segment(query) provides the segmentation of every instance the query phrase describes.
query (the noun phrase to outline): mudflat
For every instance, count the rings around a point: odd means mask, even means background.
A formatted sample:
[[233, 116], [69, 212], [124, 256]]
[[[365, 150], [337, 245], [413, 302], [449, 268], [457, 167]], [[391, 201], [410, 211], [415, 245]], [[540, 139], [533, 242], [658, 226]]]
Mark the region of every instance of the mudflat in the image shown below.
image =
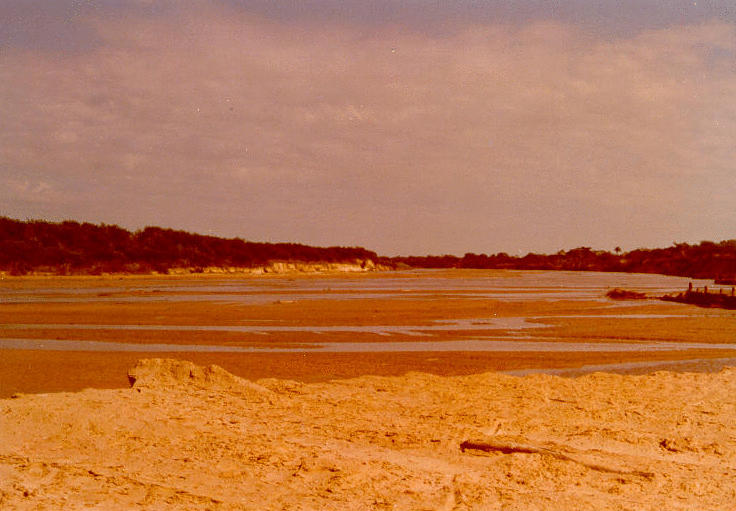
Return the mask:
[[[310, 382], [364, 375], [398, 376], [412, 370], [447, 376], [527, 369], [571, 368], [650, 361], [715, 360], [736, 356], [736, 350], [726, 349], [734, 340], [736, 317], [732, 312], [648, 300], [617, 302], [605, 299], [606, 288], [627, 284], [641, 290], [677, 289], [687, 281], [670, 277], [541, 272], [461, 271], [397, 272], [354, 274], [251, 276], [143, 276], [6, 278], [0, 282], [0, 342], [15, 340], [15, 349], [0, 350], [0, 398], [16, 392], [40, 392], [125, 387], [125, 370], [139, 359], [152, 356], [187, 359], [200, 364], [216, 364], [241, 377], [252, 379], [271, 377]], [[584, 349], [463, 351], [461, 342], [455, 351], [400, 352], [392, 348], [398, 343], [456, 342], [469, 339], [512, 341], [518, 346], [537, 341], [565, 344], [620, 343], [622, 350], [593, 351]], [[325, 343], [373, 343], [371, 350], [327, 354], [318, 348]], [[666, 343], [669, 347], [655, 351], [623, 349], [636, 343]], [[23, 349], [23, 341], [54, 341], [56, 348]], [[100, 349], [78, 348], [75, 341], [93, 341]], [[275, 348], [300, 348], [301, 352], [283, 353], [267, 352]], [[107, 343], [123, 343], [128, 351], [106, 347]], [[181, 347], [186, 351], [166, 351], [166, 346]], [[196, 351], [205, 345], [216, 351]], [[221, 350], [242, 349], [238, 354]]]

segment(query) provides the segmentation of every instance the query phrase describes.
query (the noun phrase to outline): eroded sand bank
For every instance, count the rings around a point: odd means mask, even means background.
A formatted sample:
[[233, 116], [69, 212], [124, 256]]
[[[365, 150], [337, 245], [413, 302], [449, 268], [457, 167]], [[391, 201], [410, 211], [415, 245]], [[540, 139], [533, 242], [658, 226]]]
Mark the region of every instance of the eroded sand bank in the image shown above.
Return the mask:
[[251, 383], [219, 370], [159, 359], [137, 367], [132, 389], [88, 390], [77, 393], [25, 395], [0, 401], [0, 506], [4, 509], [372, 509], [732, 509], [736, 493], [736, 368], [708, 374], [661, 372], [644, 376], [625, 376], [599, 373], [572, 379], [538, 374], [521, 378], [495, 374], [449, 377], [412, 373], [399, 377], [370, 377], [310, 384], [272, 378]]

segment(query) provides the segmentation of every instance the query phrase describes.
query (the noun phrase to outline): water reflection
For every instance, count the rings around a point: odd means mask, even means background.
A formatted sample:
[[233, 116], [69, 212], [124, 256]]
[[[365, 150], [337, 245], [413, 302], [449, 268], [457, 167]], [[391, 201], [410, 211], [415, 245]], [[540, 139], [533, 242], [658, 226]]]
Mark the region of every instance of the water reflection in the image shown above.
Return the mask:
[[523, 317], [497, 317], [499, 318], [479, 319], [441, 320], [429, 325], [340, 325], [318, 326], [261, 325], [174, 325], [88, 324], [1, 324], [0, 328], [11, 329], [61, 329], [84, 330], [167, 331], [197, 331], [220, 332], [261, 333], [294, 332], [324, 333], [339, 332], [371, 333], [381, 335], [400, 334], [414, 336], [428, 335], [426, 332], [510, 330], [519, 330], [531, 328], [548, 328], [547, 324], [533, 322]]
[[79, 302], [221, 301], [243, 303], [267, 303], [279, 300], [343, 299], [462, 298], [480, 298], [518, 301], [533, 300], [592, 300], [605, 301], [605, 290], [617, 287], [658, 295], [684, 290], [691, 281], [696, 288], [707, 285], [714, 289], [713, 281], [658, 275], [640, 274], [584, 272], [518, 271], [463, 272], [460, 276], [447, 277], [445, 271], [418, 270], [374, 275], [305, 278], [232, 276], [224, 278], [152, 279], [146, 284], [129, 281], [113, 281], [104, 285], [76, 288], [64, 287], [14, 288], [8, 283], [0, 283], [0, 303]]
[[0, 339], [0, 349], [48, 350], [53, 351], [140, 352], [229, 352], [252, 353], [295, 353], [312, 352], [335, 353], [402, 352], [623, 352], [701, 350], [736, 350], [736, 344], [716, 343], [659, 342], [581, 342], [500, 340], [472, 339], [451, 341], [373, 342], [330, 342], [294, 345], [288, 347], [208, 345], [194, 344], [133, 343], [98, 341], [39, 339]]

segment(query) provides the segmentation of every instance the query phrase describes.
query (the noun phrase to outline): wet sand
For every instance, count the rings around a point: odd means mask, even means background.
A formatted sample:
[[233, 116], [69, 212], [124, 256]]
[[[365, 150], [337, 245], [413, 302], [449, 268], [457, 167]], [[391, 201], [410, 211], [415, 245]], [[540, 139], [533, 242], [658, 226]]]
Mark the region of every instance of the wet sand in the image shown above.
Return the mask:
[[[6, 398], [16, 393], [27, 393], [77, 391], [87, 388], [124, 388], [128, 386], [126, 371], [140, 359], [152, 356], [189, 360], [202, 365], [217, 364], [235, 375], [248, 379], [275, 378], [307, 382], [316, 382], [367, 375], [400, 376], [414, 370], [442, 376], [470, 375], [494, 371], [513, 371], [527, 369], [573, 369], [589, 365], [652, 361], [651, 354], [640, 352], [611, 353], [487, 352], [365, 353], [256, 353], [250, 354], [234, 353], [118, 353], [5, 350], [0, 353], [0, 398]], [[717, 359], [728, 356], [736, 358], [736, 353], [691, 350], [657, 353], [657, 361], [677, 361], [697, 359]]]
[[[139, 353], [110, 352], [3, 350], [0, 359], [0, 397], [17, 392], [36, 392], [123, 387], [125, 369], [146, 355], [145, 344], [168, 344], [266, 348], [315, 345], [325, 342], [351, 343], [449, 341], [468, 339], [507, 339], [522, 343], [532, 341], [629, 343], [642, 341], [733, 343], [736, 317], [731, 311], [714, 311], [655, 301], [613, 303], [604, 299], [532, 299], [509, 301], [478, 297], [467, 290], [484, 291], [468, 278], [516, 279], [514, 273], [458, 271], [414, 274], [314, 275], [248, 278], [211, 276], [53, 277], [3, 279], [6, 300], [0, 304], [0, 338], [137, 343], [142, 346]], [[419, 370], [439, 375], [465, 375], [492, 371], [578, 367], [589, 365], [670, 360], [711, 359], [736, 356], [735, 350], [682, 350], [651, 353], [615, 351], [604, 353], [557, 352], [496, 352], [350, 353], [154, 353], [147, 356], [184, 358], [203, 364], [215, 363], [244, 378], [278, 377], [310, 382], [370, 374], [392, 376]], [[517, 324], [528, 317], [537, 327], [518, 329], [499, 328], [493, 321], [515, 319]], [[470, 331], [451, 325], [443, 330], [442, 324], [462, 321], [474, 327]], [[433, 290], [429, 279], [444, 279], [446, 288]], [[237, 301], [241, 288], [249, 290], [246, 302]], [[413, 286], [410, 290], [396, 288], [395, 282], [400, 276], [402, 285]], [[217, 327], [250, 330], [228, 332]], [[276, 292], [279, 298], [263, 300]], [[308, 299], [300, 298], [307, 291], [312, 293]], [[292, 331], [268, 331], [276, 327]], [[398, 331], [410, 325], [412, 332]], [[225, 289], [231, 298], [221, 298]], [[24, 303], [23, 297], [35, 299]]]

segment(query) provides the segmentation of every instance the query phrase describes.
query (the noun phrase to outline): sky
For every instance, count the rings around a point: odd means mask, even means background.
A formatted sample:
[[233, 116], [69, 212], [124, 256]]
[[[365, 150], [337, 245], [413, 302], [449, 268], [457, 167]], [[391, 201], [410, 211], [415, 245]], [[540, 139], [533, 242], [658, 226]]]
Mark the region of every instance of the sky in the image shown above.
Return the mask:
[[736, 4], [731, 0], [694, 1], [666, 0], [174, 0], [1, 0], [0, 5], [0, 215], [19, 219], [72, 220], [116, 224], [133, 230], [152, 225], [249, 240], [366, 247], [383, 255], [552, 252], [583, 246], [606, 250], [663, 247], [673, 243], [736, 238]]

